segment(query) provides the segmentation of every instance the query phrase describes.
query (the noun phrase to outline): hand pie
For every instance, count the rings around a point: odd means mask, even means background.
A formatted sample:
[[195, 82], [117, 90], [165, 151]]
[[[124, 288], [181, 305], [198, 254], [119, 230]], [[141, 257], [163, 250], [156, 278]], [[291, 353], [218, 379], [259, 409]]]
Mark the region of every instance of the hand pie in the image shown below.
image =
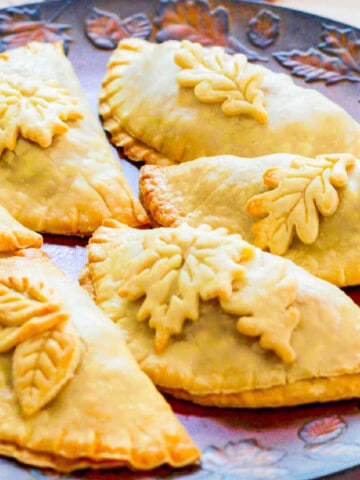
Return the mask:
[[61, 44], [47, 44], [34, 42], [25, 47], [16, 48], [0, 55], [0, 99], [2, 106], [0, 117], [0, 203], [19, 221], [32, 230], [56, 234], [90, 235], [101, 223], [104, 218], [114, 217], [134, 227], [147, 222], [146, 216], [128, 186], [119, 163], [112, 153], [101, 127], [90, 110], [71, 65], [62, 52]]
[[109, 61], [100, 96], [100, 111], [105, 129], [109, 131], [114, 144], [123, 148], [129, 158], [155, 164], [179, 163], [205, 156], [225, 154], [252, 157], [281, 152], [312, 156], [324, 153], [345, 152], [360, 156], [360, 126], [340, 107], [315, 90], [302, 88], [296, 85], [288, 75], [275, 73], [260, 65], [249, 64], [243, 54], [227, 55], [221, 46], [205, 48], [196, 43], [171, 41], [155, 44], [138, 39], [123, 39]]
[[7, 211], [7, 210], [0, 206], [0, 253], [11, 252], [21, 249], [32, 247], [37, 248], [42, 247], [43, 240], [41, 235], [28, 229], [15, 220]]
[[244, 240], [271, 252], [292, 260], [312, 273], [339, 286], [360, 284], [360, 212], [358, 206], [360, 202], [360, 162], [351, 155], [345, 154], [322, 155], [313, 159], [289, 154], [274, 154], [251, 159], [228, 156], [202, 158], [185, 164], [163, 167], [148, 165], [141, 168], [140, 181], [140, 197], [154, 224], [169, 227], [180, 225], [183, 221], [195, 226], [205, 223], [213, 227], [224, 227], [235, 233], [240, 233]]
[[13, 256], [1, 256], [0, 264], [0, 454], [12, 457], [31, 465], [53, 468], [65, 472], [89, 467], [93, 468], [128, 467], [132, 469], [151, 469], [164, 463], [176, 466], [182, 466], [196, 461], [200, 454], [168, 405], [139, 367], [128, 350], [119, 329], [109, 321], [82, 288], [59, 271], [40, 250], [29, 249], [20, 251]]
[[212, 230], [207, 226], [193, 228], [185, 223], [175, 228], [159, 228], [152, 230], [137, 230], [107, 219], [93, 236], [88, 246], [88, 264], [82, 280], [101, 308], [125, 333], [130, 349], [143, 369], [161, 389], [175, 396], [206, 405], [245, 407], [273, 407], [360, 397], [360, 309], [348, 296], [335, 286], [313, 276], [292, 262], [265, 252], [243, 241], [239, 234], [229, 234], [222, 228]]

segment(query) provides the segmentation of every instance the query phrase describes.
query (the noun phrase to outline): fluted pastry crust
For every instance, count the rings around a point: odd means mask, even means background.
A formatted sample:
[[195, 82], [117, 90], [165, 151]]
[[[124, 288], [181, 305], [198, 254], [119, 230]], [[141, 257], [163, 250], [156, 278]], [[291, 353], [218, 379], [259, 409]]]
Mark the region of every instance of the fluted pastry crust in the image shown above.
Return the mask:
[[275, 154], [251, 159], [228, 156], [201, 158], [185, 164], [165, 167], [146, 165], [140, 170], [140, 198], [154, 225], [173, 227], [185, 222], [195, 226], [206, 223], [214, 227], [224, 226], [234, 233], [240, 233], [245, 240], [273, 253], [279, 254], [293, 261], [313, 274], [340, 286], [357, 285], [360, 281], [358, 245], [360, 240], [359, 220], [360, 162], [351, 155], [345, 154], [322, 155], [315, 158], [309, 158], [287, 154]]
[[110, 134], [114, 144], [124, 148], [124, 153], [131, 159], [159, 165], [184, 162], [204, 156], [228, 154], [252, 158], [257, 156], [280, 152], [295, 153], [312, 157], [319, 154], [346, 152], [360, 156], [360, 126], [340, 107], [317, 91], [296, 86], [290, 76], [275, 73], [260, 65], [248, 64], [242, 54], [227, 56], [221, 47], [204, 48], [190, 42], [167, 41], [159, 45], [138, 39], [123, 39], [110, 58], [100, 94], [100, 110], [104, 127]]
[[[52, 264], [46, 255], [39, 250], [30, 249], [0, 258], [0, 279], [8, 289], [7, 295], [13, 295], [14, 314], [5, 311], [0, 303], [0, 324], [21, 325], [33, 321], [33, 327], [26, 338], [17, 336], [15, 348], [9, 344], [0, 356], [0, 454], [9, 456], [31, 465], [53, 468], [65, 472], [88, 467], [94, 468], [127, 467], [137, 470], [151, 469], [163, 464], [179, 467], [198, 461], [199, 452], [165, 401], [147, 377], [142, 373], [126, 346], [119, 329], [108, 320], [82, 288], [69, 279]], [[55, 322], [45, 325], [41, 318], [47, 315], [55, 316]], [[11, 303], [4, 300], [7, 306]]]
[[[152, 231], [135, 230], [108, 219], [95, 233], [88, 246], [88, 264], [80, 282], [91, 291], [97, 303], [125, 334], [130, 348], [142, 368], [160, 388], [169, 393], [205, 405], [248, 407], [272, 407], [359, 397], [360, 339], [358, 328], [360, 310], [340, 289], [311, 275], [287, 260], [264, 252], [244, 242], [239, 235], [229, 234], [224, 229], [212, 230], [207, 225], [194, 228], [184, 224], [174, 228], [159, 228]], [[167, 322], [169, 313], [173, 312], [171, 325]], [[159, 344], [158, 340], [165, 337], [166, 341]]]

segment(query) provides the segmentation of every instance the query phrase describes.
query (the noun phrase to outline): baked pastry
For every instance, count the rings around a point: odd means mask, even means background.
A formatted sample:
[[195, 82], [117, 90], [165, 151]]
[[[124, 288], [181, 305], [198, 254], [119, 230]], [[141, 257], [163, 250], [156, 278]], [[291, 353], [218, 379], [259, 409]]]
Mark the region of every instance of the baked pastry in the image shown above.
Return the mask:
[[313, 159], [289, 154], [275, 154], [251, 159], [228, 156], [202, 158], [183, 164], [164, 167], [147, 165], [140, 170], [140, 196], [153, 224], [172, 228], [185, 222], [195, 226], [205, 223], [213, 227], [226, 227], [229, 231], [241, 234], [243, 239], [275, 254], [281, 255], [293, 261], [313, 274], [340, 286], [360, 284], [360, 213], [358, 207], [360, 200], [360, 161], [347, 154], [320, 155]]
[[108, 219], [93, 235], [88, 246], [88, 263], [81, 280], [100, 307], [125, 335], [131, 350], [141, 367], [162, 390], [175, 396], [206, 405], [241, 407], [273, 407], [360, 397], [360, 309], [346, 294], [333, 285], [315, 277], [288, 260], [265, 252], [243, 241], [239, 234], [230, 234], [223, 228], [211, 230], [209, 226], [192, 227], [186, 224], [173, 228], [159, 228], [152, 230], [137, 230]]
[[197, 461], [199, 452], [165, 401], [136, 363], [126, 346], [119, 329], [106, 318], [83, 289], [57, 269], [42, 251], [28, 248], [10, 256], [1, 256], [0, 264], [0, 454], [12, 457], [31, 465], [53, 468], [65, 472], [89, 467], [93, 468], [128, 467], [132, 469], [151, 469], [165, 463], [178, 467]]
[[31, 247], [38, 248], [42, 246], [43, 240], [41, 235], [25, 227], [18, 222], [0, 205], [0, 253], [12, 252], [18, 250]]
[[231, 55], [225, 53], [222, 47], [204, 47], [186, 40], [182, 42], [172, 41], [156, 44], [133, 38], [121, 40], [109, 61], [100, 96], [100, 111], [105, 129], [110, 133], [113, 143], [123, 148], [129, 158], [155, 164], [179, 163], [205, 156], [225, 154], [252, 157], [281, 152], [312, 156], [320, 154], [345, 152], [360, 156], [360, 125], [340, 107], [315, 90], [298, 87], [288, 75], [275, 73], [260, 65], [248, 64], [245, 56], [241, 54]]
[[134, 227], [146, 223], [146, 215], [131, 191], [124, 176], [119, 162], [113, 155], [101, 127], [89, 107], [70, 63], [63, 53], [61, 44], [48, 44], [34, 42], [26, 46], [13, 49], [0, 55], [0, 99], [2, 107], [0, 114], [0, 203], [22, 224], [35, 231], [59, 234], [90, 235], [106, 217], [114, 217]]

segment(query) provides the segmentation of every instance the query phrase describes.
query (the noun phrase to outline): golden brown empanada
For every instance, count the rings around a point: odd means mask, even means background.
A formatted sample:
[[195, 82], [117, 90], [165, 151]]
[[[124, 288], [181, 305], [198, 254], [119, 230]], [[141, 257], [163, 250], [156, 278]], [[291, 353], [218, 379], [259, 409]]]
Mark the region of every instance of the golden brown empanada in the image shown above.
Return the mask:
[[104, 126], [110, 133], [114, 144], [122, 147], [129, 158], [155, 164], [179, 163], [205, 156], [228, 154], [251, 157], [280, 152], [312, 156], [324, 153], [345, 152], [360, 156], [360, 126], [340, 107], [315, 90], [298, 87], [288, 75], [275, 73], [260, 65], [249, 64], [243, 54], [227, 55], [222, 47], [206, 48], [186, 40], [182, 42], [172, 41], [156, 44], [137, 39], [123, 39], [109, 61], [100, 96], [100, 112], [103, 118]]
[[95, 233], [88, 246], [88, 266], [83, 278], [91, 289], [97, 303], [125, 334], [130, 348], [142, 368], [161, 389], [178, 397], [209, 405], [243, 407], [270, 407], [336, 400], [360, 396], [360, 309], [348, 296], [335, 286], [313, 276], [292, 262], [265, 252], [243, 241], [238, 234], [230, 234], [223, 228], [212, 230], [207, 226], [193, 228], [185, 223], [175, 228], [159, 228], [152, 230], [137, 230], [108, 219]]
[[0, 252], [3, 253], [31, 247], [38, 248], [42, 246], [43, 240], [41, 235], [25, 227], [15, 220], [7, 211], [7, 210], [0, 205]]
[[178, 467], [197, 461], [199, 452], [165, 401], [139, 367], [128, 350], [119, 329], [109, 321], [82, 288], [59, 271], [40, 250], [27, 249], [10, 256], [1, 256], [0, 264], [0, 454], [13, 457], [25, 463], [66, 472], [89, 467], [93, 468], [128, 467], [132, 469], [151, 469], [165, 463]]
[[243, 239], [264, 249], [292, 260], [312, 273], [339, 286], [360, 284], [360, 212], [358, 207], [360, 200], [360, 161], [347, 154], [322, 155], [312, 159], [289, 154], [275, 154], [251, 159], [228, 156], [203, 158], [184, 164], [164, 167], [147, 165], [140, 170], [140, 191], [141, 199], [154, 225], [170, 227], [186, 222], [193, 226], [205, 223], [213, 227], [226, 227], [229, 231], [242, 234]]
[[34, 42], [26, 46], [10, 50], [0, 55], [0, 101], [2, 105], [0, 117], [0, 203], [22, 224], [36, 231], [58, 234], [89, 235], [99, 226], [104, 218], [114, 217], [134, 227], [146, 223], [146, 215], [128, 186], [119, 163], [112, 153], [101, 127], [89, 107], [70, 63], [63, 53], [61, 44], [46, 44]]

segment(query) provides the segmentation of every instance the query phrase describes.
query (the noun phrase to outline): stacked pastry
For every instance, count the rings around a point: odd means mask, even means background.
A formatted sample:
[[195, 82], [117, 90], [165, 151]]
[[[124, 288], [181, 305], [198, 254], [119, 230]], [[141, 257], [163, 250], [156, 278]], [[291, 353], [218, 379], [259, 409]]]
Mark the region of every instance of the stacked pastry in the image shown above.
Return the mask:
[[341, 108], [316, 91], [296, 86], [289, 77], [274, 73], [262, 66], [249, 64], [243, 55], [228, 56], [221, 47], [205, 48], [187, 41], [157, 45], [129, 38], [121, 42], [109, 61], [100, 96], [100, 113], [112, 140], [132, 160], [146, 162], [140, 173], [140, 198], [155, 229], [149, 231], [133, 229], [109, 219], [95, 232], [88, 245], [88, 265], [82, 281], [102, 309], [124, 332], [131, 350], [141, 367], [164, 392], [202, 404], [239, 407], [279, 406], [359, 397], [360, 337], [359, 308], [337, 287], [317, 277], [321, 277], [339, 286], [358, 284], [360, 280], [359, 261], [360, 220], [357, 207], [360, 193], [360, 126]]
[[63, 274], [40, 249], [43, 239], [36, 231], [64, 234], [89, 235], [109, 216], [137, 227], [147, 222], [147, 216], [127, 184], [118, 161], [112, 154], [104, 134], [86, 102], [71, 66], [59, 45], [32, 43], [26, 47], [15, 49], [0, 56], [1, 129], [0, 134], [0, 344], [0, 453], [32, 465], [52, 468], [65, 472], [88, 467], [94, 468], [127, 467], [131, 469], [147, 470], [166, 464], [179, 467], [198, 461], [199, 451], [164, 399], [138, 365], [126, 346], [120, 330], [106, 317], [82, 288]]
[[[360, 189], [360, 127], [345, 111], [317, 92], [295, 86], [290, 78], [249, 63], [243, 55], [228, 56], [220, 47], [206, 48], [187, 42], [169, 42], [159, 45], [133, 39], [122, 40], [109, 62], [100, 97], [100, 110], [105, 130], [130, 159], [147, 163], [140, 171], [140, 202], [135, 198], [99, 124], [90, 111], [70, 65], [59, 45], [32, 44], [0, 55], [0, 94], [2, 101], [0, 144], [0, 206], [0, 250], [0, 453], [34, 465], [49, 466], [65, 472], [84, 467], [102, 468], [122, 466], [147, 470], [165, 463], [179, 467], [199, 460], [199, 452], [155, 386], [173, 396], [206, 405], [241, 407], [273, 407], [360, 397], [360, 309], [337, 287], [359, 283], [357, 244], [360, 235], [357, 208]], [[88, 261], [78, 286], [61, 273], [39, 248], [43, 238], [36, 232], [92, 236], [88, 245]]]

